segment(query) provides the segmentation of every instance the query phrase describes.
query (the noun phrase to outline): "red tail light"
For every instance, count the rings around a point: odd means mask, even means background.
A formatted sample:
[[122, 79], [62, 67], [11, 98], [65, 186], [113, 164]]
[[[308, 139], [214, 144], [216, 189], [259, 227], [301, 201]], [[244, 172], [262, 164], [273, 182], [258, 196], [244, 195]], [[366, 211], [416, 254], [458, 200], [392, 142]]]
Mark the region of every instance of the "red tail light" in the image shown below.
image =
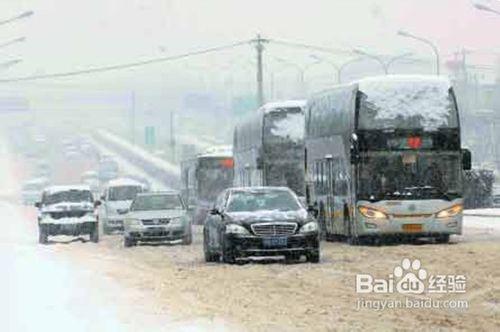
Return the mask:
[[229, 159], [224, 159], [220, 161], [221, 166], [227, 168], [234, 168], [234, 160], [231, 158], [227, 158]]
[[408, 137], [407, 143], [409, 148], [414, 149], [418, 149], [422, 147], [422, 138], [418, 136], [411, 136], [413, 137]]

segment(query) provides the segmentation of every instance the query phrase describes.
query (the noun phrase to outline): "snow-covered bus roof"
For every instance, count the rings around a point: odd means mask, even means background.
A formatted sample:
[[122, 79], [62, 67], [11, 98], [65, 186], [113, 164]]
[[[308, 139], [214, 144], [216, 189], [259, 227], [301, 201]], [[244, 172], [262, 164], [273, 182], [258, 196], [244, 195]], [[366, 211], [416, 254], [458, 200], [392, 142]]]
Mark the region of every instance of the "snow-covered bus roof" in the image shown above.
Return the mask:
[[129, 186], [144, 186], [144, 184], [143, 184], [138, 181], [128, 178], [124, 177], [125, 178], [119, 178], [111, 180], [106, 183], [106, 187], [110, 187]]
[[214, 146], [197, 155], [196, 157], [199, 158], [219, 157], [226, 158], [231, 158], [233, 155], [232, 150], [232, 146], [226, 145], [222, 146]]
[[268, 103], [262, 106], [259, 110], [265, 113], [285, 108], [303, 108], [307, 105], [307, 100], [288, 100], [284, 101], [277, 101]]
[[360, 110], [360, 128], [369, 129], [383, 129], [388, 126], [421, 126], [425, 129], [435, 129], [441, 127], [458, 127], [458, 121], [453, 103], [448, 92], [452, 86], [447, 78], [435, 76], [409, 75], [389, 75], [378, 77], [372, 77], [360, 80], [356, 83], [359, 91], [363, 93], [366, 97], [363, 103], [366, 107]]

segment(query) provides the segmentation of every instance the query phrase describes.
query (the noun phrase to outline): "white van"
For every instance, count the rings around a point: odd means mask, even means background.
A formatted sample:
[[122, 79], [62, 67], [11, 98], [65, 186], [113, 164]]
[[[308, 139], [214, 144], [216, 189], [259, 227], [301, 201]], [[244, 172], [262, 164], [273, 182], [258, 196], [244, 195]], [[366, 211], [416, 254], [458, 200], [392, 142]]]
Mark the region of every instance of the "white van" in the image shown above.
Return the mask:
[[109, 181], [105, 186], [100, 199], [101, 204], [98, 213], [99, 220], [102, 225], [104, 234], [109, 234], [115, 231], [123, 231], [123, 224], [124, 216], [129, 210], [131, 204], [136, 195], [145, 191], [144, 185], [137, 181], [126, 178], [120, 178]]

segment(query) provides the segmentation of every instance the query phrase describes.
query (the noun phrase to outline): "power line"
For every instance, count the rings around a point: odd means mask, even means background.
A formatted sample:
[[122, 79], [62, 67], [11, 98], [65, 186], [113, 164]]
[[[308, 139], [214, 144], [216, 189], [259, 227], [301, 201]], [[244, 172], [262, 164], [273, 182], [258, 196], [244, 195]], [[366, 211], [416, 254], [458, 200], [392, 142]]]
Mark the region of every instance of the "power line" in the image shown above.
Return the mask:
[[148, 65], [164, 62], [177, 60], [189, 57], [211, 53], [250, 44], [253, 40], [247, 40], [226, 45], [214, 47], [202, 50], [196, 51], [170, 56], [151, 59], [123, 64], [106, 66], [73, 71], [49, 74], [34, 75], [4, 79], [0, 79], [0, 83], [21, 82], [52, 78], [56, 78], [76, 76], [97, 73], [133, 68]]
[[351, 51], [347, 50], [338, 49], [319, 46], [296, 42], [286, 41], [284, 40], [268, 39], [268, 42], [280, 45], [298, 48], [302, 48], [307, 49], [314, 50], [327, 53], [340, 54], [347, 54], [351, 55], [352, 53]]

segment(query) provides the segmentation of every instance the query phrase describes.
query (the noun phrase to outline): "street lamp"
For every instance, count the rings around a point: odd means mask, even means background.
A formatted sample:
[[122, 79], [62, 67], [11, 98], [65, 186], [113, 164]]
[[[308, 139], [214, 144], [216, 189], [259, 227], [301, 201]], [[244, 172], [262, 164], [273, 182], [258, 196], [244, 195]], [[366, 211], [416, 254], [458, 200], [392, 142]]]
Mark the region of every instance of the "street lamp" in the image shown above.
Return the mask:
[[305, 75], [306, 71], [319, 63], [320, 63], [320, 61], [316, 61], [312, 63], [310, 63], [304, 66], [301, 66], [297, 64], [281, 58], [273, 57], [275, 60], [279, 62], [284, 64], [284, 65], [296, 68], [299, 74], [299, 82], [302, 92], [306, 93], [305, 92], [306, 88], [305, 87]]
[[426, 44], [431, 47], [435, 55], [436, 59], [436, 73], [438, 77], [440, 74], [440, 57], [439, 52], [435, 44], [430, 41], [430, 40], [417, 36], [414, 35], [406, 31], [400, 30], [396, 33], [400, 36], [417, 40], [422, 42]]
[[0, 21], [0, 25], [6, 24], [17, 20], [26, 18], [31, 16], [35, 13], [33, 11], [29, 10], [30, 11], [26, 11], [18, 15], [2, 21]]
[[20, 59], [13, 59], [15, 60], [11, 60], [1, 63], [0, 64], [0, 68], [7, 68], [15, 65], [22, 62], [24, 60]]
[[391, 57], [388, 61], [384, 61], [384, 60], [382, 56], [375, 55], [359, 49], [355, 49], [352, 51], [356, 54], [366, 57], [370, 58], [378, 62], [382, 67], [384, 71], [385, 75], [388, 75], [390, 66], [395, 62], [400, 59], [413, 55], [414, 54], [410, 52], [402, 53], [402, 54]]
[[314, 54], [310, 55], [310, 56], [320, 62], [323, 62], [328, 64], [332, 66], [336, 71], [336, 80], [338, 84], [342, 84], [342, 72], [344, 68], [348, 66], [348, 65], [359, 61], [363, 59], [364, 57], [355, 58], [347, 61], [339, 65], [334, 62], [331, 61], [320, 57]]
[[353, 52], [356, 54], [373, 59], [374, 60], [379, 63], [382, 67], [385, 75], [388, 75], [388, 69], [386, 64], [381, 58], [381, 57], [371, 54], [359, 49], [353, 49]]
[[11, 45], [17, 43], [26, 41], [26, 39], [25, 37], [21, 37], [9, 41], [2, 44], [0, 44], [0, 48], [3, 48]]
[[477, 1], [472, 1], [472, 4], [476, 9], [493, 13], [500, 15], [500, 11], [494, 9], [490, 7], [483, 1], [475, 0]]

